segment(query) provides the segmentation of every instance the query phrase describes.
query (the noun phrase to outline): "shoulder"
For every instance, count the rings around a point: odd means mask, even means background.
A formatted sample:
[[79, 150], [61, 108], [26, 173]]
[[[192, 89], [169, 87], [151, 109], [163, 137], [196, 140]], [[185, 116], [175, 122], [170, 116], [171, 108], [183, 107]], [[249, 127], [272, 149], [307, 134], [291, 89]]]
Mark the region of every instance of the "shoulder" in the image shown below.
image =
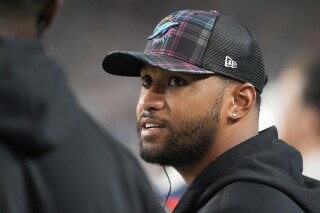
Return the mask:
[[243, 213], [241, 212], [252, 213], [250, 212], [268, 213], [272, 212], [272, 213], [295, 212], [304, 212], [292, 199], [282, 192], [270, 186], [265, 185], [260, 183], [240, 181], [231, 184], [225, 187], [218, 192], [209, 202], [214, 202], [218, 207], [217, 212], [221, 212], [225, 213], [232, 212]]

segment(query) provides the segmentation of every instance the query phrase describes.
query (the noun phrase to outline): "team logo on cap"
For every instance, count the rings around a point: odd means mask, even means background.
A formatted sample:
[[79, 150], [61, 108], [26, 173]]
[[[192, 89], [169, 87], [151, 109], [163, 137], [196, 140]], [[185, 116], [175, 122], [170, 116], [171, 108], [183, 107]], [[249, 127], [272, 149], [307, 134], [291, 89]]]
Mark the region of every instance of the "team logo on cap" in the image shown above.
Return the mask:
[[174, 27], [179, 25], [180, 23], [176, 21], [171, 17], [173, 16], [169, 16], [165, 18], [157, 25], [157, 26], [154, 31], [153, 34], [148, 37], [148, 40], [153, 40], [153, 44], [157, 44], [161, 42], [163, 42], [167, 39], [172, 36], [173, 32], [175, 31]]

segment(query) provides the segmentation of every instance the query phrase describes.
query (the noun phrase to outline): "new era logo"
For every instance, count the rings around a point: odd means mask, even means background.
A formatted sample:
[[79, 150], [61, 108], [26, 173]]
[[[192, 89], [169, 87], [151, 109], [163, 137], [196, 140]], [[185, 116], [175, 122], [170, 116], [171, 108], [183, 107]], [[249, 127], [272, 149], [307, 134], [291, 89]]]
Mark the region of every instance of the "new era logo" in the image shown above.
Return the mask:
[[226, 56], [225, 61], [225, 65], [223, 66], [233, 68], [237, 68], [237, 63], [228, 56]]

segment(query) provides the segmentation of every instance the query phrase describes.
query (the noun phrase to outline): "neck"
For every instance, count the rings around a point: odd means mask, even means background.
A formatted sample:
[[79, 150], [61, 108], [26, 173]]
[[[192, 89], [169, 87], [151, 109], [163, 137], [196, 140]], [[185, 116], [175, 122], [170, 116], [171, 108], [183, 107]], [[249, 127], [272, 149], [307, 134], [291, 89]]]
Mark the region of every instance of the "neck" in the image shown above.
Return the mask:
[[196, 163], [193, 165], [188, 165], [177, 167], [174, 168], [180, 173], [180, 174], [188, 186], [189, 185], [193, 182], [193, 181], [207, 165], [208, 165], [204, 159], [200, 160], [202, 161]]
[[15, 36], [23, 37], [28, 38], [33, 38], [35, 37], [37, 32], [36, 21], [34, 17], [18, 14], [19, 13], [9, 12], [4, 10], [0, 10], [0, 36], [6, 37]]

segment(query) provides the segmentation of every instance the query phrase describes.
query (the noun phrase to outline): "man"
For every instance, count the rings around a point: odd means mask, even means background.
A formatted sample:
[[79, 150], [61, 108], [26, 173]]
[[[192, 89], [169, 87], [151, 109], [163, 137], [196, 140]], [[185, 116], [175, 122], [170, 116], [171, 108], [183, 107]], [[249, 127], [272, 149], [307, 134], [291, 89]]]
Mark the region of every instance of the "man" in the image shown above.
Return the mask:
[[309, 176], [320, 180], [320, 166], [319, 162], [320, 158], [320, 89], [319, 85], [320, 79], [320, 62], [319, 53], [312, 53], [312, 51], [301, 51], [290, 58], [282, 71], [278, 82], [279, 86], [279, 94], [282, 101], [281, 108], [282, 114], [284, 115], [280, 121], [283, 137], [289, 143], [300, 151], [303, 157], [303, 173]]
[[103, 68], [111, 74], [129, 76], [141, 76], [142, 88], [137, 108], [137, 129], [140, 139], [140, 155], [146, 162], [175, 167], [189, 186], [187, 190], [173, 212], [320, 212], [320, 182], [301, 175], [302, 163], [299, 152], [282, 141], [278, 139], [275, 126], [258, 133], [258, 123], [260, 96], [267, 81], [263, 61], [258, 44], [248, 29], [232, 18], [222, 15], [215, 11], [208, 12], [191, 10], [183, 10], [174, 13], [164, 18], [149, 37], [147, 47], [143, 53], [121, 51], [109, 53], [103, 61]]
[[101, 130], [93, 121], [79, 106], [67, 85], [62, 70], [46, 53], [36, 36], [40, 36], [52, 19], [59, 4], [59, 0], [0, 0], [0, 172], [0, 213], [73, 213], [82, 212], [99, 213], [103, 212], [122, 213], [132, 212], [139, 213], [162, 212], [162, 208], [140, 166], [132, 155], [108, 134]]

